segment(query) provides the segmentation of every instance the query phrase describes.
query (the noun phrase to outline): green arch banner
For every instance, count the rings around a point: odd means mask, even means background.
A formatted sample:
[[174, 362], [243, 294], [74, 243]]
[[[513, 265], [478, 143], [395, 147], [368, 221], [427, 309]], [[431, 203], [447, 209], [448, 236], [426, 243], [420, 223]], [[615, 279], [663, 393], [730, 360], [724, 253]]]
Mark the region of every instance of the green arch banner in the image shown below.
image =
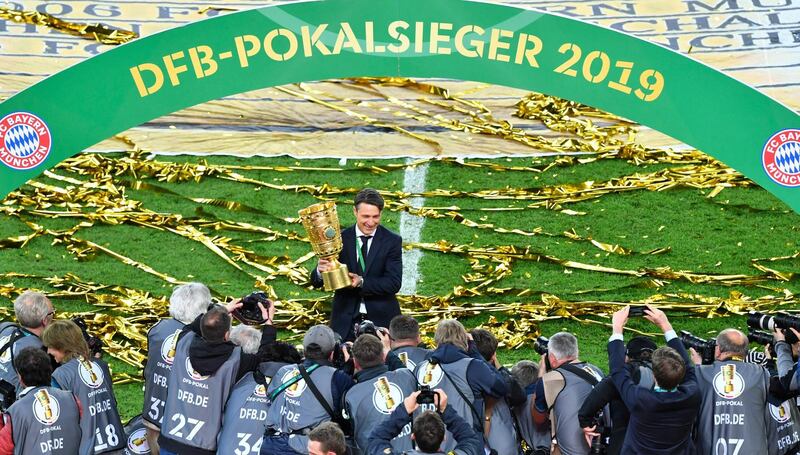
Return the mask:
[[800, 213], [800, 115], [762, 93], [688, 57], [628, 35], [572, 19], [514, 7], [463, 0], [331, 0], [281, 4], [214, 17], [136, 40], [77, 64], [38, 83], [0, 104], [0, 197], [63, 160], [115, 134], [158, 117], [209, 100], [265, 87], [303, 81], [362, 76], [442, 77], [483, 82], [542, 92], [594, 106], [650, 127], [708, 153], [747, 176]]

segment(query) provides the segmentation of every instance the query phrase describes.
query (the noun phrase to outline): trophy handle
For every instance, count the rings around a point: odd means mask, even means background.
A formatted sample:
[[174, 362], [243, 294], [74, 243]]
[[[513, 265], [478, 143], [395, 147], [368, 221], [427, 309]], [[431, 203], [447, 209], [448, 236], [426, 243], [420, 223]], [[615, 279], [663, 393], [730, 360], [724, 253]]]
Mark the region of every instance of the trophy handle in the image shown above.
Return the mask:
[[349, 276], [349, 271], [346, 264], [342, 264], [335, 258], [330, 258], [332, 266], [330, 270], [321, 272], [321, 274], [325, 291], [333, 291], [347, 287], [350, 287], [352, 282]]

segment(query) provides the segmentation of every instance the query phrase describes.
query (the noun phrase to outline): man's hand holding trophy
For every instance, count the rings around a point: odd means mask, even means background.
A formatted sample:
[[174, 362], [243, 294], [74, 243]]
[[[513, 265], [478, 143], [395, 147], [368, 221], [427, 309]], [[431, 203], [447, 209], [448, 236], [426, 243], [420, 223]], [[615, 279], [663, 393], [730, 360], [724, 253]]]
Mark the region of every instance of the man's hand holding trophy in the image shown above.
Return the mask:
[[330, 201], [312, 205], [297, 212], [307, 233], [314, 252], [319, 258], [318, 270], [322, 278], [325, 291], [333, 291], [347, 287], [360, 285], [361, 278], [357, 275], [349, 272], [347, 266], [339, 262], [337, 258], [342, 249], [342, 242], [340, 230], [340, 225], [335, 202]]

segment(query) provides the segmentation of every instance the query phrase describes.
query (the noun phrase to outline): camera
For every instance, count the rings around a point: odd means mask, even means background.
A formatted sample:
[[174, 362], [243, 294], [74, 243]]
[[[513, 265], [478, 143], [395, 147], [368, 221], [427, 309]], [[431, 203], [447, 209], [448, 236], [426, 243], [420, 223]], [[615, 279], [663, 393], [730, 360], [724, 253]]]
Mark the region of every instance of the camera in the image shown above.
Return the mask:
[[606, 455], [610, 440], [610, 435], [611, 429], [606, 423], [603, 412], [599, 412], [594, 419], [595, 432], [599, 434], [599, 436], [593, 438], [591, 444], [589, 454], [592, 455]]
[[80, 328], [80, 329], [85, 340], [89, 348], [91, 356], [95, 357], [102, 353], [102, 349], [104, 345], [103, 341], [100, 338], [89, 333], [87, 325], [85, 321], [82, 317], [76, 317], [71, 320]]
[[760, 312], [752, 311], [748, 313], [747, 323], [748, 327], [759, 330], [772, 331], [776, 329], [781, 329], [785, 336], [787, 343], [794, 344], [800, 341], [794, 333], [789, 329], [793, 328], [800, 331], [800, 317], [781, 312], [774, 315], [770, 315]]
[[713, 364], [715, 359], [715, 353], [716, 341], [715, 339], [707, 340], [697, 337], [685, 330], [681, 330], [678, 335], [680, 340], [686, 349], [693, 348], [699, 353], [702, 359], [702, 365], [708, 365]]
[[4, 380], [0, 380], [0, 410], [5, 411], [16, 401], [16, 389], [14, 385]]
[[438, 411], [440, 402], [440, 397], [439, 393], [431, 389], [430, 386], [425, 385], [421, 385], [419, 389], [420, 392], [416, 400], [417, 404], [427, 409], [433, 408]]
[[539, 336], [535, 341], [533, 347], [536, 352], [541, 355], [546, 355], [548, 352], [548, 348], [549, 338], [543, 336]]
[[645, 316], [645, 311], [648, 307], [641, 305], [636, 305], [634, 306], [630, 306], [628, 316], [631, 317], [641, 317]]
[[773, 359], [776, 357], [776, 353], [774, 349], [774, 342], [773, 335], [770, 333], [753, 329], [748, 327], [749, 331], [748, 336], [748, 342], [766, 346], [767, 345], [771, 346], [769, 350], [770, 355]]
[[268, 309], [271, 303], [265, 292], [257, 291], [241, 298], [242, 306], [233, 311], [232, 316], [242, 323], [249, 325], [262, 325], [266, 322], [261, 313], [258, 303], [261, 303], [264, 307]]
[[370, 320], [364, 320], [359, 323], [355, 324], [354, 331], [355, 329], [355, 334], [356, 340], [360, 336], [364, 334], [370, 334], [378, 337], [378, 327]]

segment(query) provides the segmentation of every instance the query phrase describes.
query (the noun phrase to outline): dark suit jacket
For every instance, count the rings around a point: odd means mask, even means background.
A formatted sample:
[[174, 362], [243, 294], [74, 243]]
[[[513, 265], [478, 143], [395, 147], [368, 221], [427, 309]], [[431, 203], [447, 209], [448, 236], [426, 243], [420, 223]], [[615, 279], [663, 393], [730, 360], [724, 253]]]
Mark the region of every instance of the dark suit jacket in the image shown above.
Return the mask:
[[630, 374], [624, 363], [625, 349], [624, 343], [619, 339], [608, 343], [609, 363], [612, 378], [624, 402], [630, 411], [630, 418], [621, 453], [628, 455], [651, 454], [676, 455], [691, 454], [693, 449], [691, 437], [693, 424], [701, 403], [701, 396], [692, 362], [683, 345], [678, 338], [673, 338], [667, 344], [680, 353], [686, 365], [684, 380], [674, 392], [658, 392], [638, 386], [632, 381]]
[[[380, 327], [388, 327], [390, 320], [395, 316], [400, 314], [400, 308], [395, 294], [400, 290], [402, 281], [402, 238], [385, 227], [379, 225], [371, 242], [368, 255], [365, 259], [366, 273], [361, 272], [356, 253], [356, 237], [354, 225], [341, 231], [343, 248], [338, 259], [341, 263], [346, 264], [350, 272], [360, 275], [365, 279], [362, 288], [343, 288], [335, 292], [330, 325], [345, 341], [354, 339], [353, 324], [357, 317], [362, 297], [367, 310], [367, 317]], [[322, 279], [315, 269], [311, 276], [312, 285], [319, 288], [323, 285]]]

